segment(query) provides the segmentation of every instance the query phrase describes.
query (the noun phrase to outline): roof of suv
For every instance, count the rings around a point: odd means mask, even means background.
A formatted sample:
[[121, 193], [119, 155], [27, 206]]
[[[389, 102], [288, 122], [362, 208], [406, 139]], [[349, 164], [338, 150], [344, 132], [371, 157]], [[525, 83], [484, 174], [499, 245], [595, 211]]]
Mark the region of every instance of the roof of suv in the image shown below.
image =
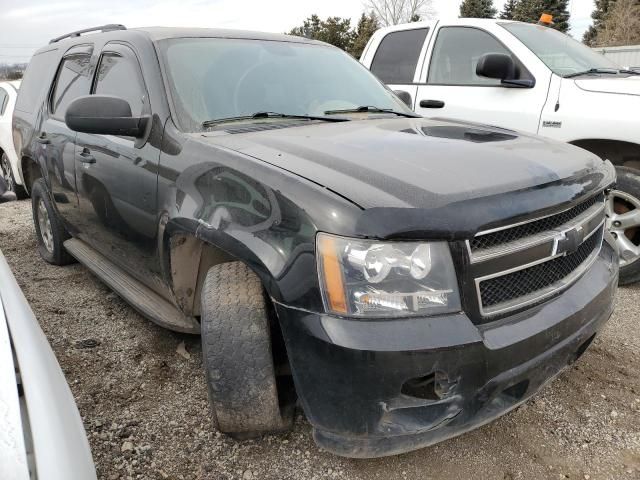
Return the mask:
[[209, 28], [158, 27], [147, 27], [128, 29], [123, 27], [100, 31], [101, 27], [96, 27], [95, 31], [80, 31], [83, 35], [76, 35], [72, 32], [66, 35], [52, 40], [49, 45], [43, 46], [37, 53], [43, 50], [48, 50], [52, 47], [75, 45], [94, 40], [114, 40], [131, 38], [133, 36], [142, 34], [146, 36], [153, 42], [171, 38], [223, 38], [246, 39], [269, 41], [277, 41], [316, 44], [325, 44], [321, 42], [297, 36], [283, 34], [260, 32], [255, 31]]

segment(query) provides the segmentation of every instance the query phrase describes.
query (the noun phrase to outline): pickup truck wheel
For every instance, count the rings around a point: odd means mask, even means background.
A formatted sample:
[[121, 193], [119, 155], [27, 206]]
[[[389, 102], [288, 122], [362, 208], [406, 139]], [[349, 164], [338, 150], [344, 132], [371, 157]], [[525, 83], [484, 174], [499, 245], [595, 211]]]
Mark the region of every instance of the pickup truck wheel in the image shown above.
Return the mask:
[[640, 280], [640, 171], [626, 167], [616, 167], [618, 177], [616, 189], [609, 194], [606, 205], [607, 227], [614, 238], [620, 254], [620, 285], [629, 284]]
[[260, 279], [241, 261], [214, 265], [207, 273], [201, 296], [201, 326], [203, 357], [209, 396], [214, 422], [219, 430], [239, 439], [255, 437], [266, 433], [286, 430], [292, 427], [294, 406], [289, 392], [283, 386], [279, 392], [272, 349], [271, 328], [268, 305]]
[[34, 182], [32, 190], [32, 212], [36, 235], [38, 250], [42, 258], [49, 263], [56, 265], [66, 265], [75, 261], [73, 257], [67, 252], [63, 245], [64, 241], [70, 237], [59, 219], [51, 201], [43, 179], [41, 178]]

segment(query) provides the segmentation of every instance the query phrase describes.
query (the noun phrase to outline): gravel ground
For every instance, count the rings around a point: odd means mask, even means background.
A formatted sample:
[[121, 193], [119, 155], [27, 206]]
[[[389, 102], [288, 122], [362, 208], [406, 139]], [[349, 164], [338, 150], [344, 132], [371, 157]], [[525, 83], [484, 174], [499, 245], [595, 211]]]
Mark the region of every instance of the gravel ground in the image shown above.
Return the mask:
[[100, 479], [319, 479], [323, 478], [376, 479], [482, 478], [491, 479], [548, 478], [565, 479], [640, 479], [640, 287], [621, 288], [614, 316], [584, 356], [531, 401], [493, 423], [462, 436], [425, 449], [395, 457], [371, 460], [343, 459], [319, 450], [312, 441], [310, 425], [299, 414], [292, 433], [239, 443], [211, 429], [198, 337], [168, 332], [145, 320], [81, 266], [55, 267], [44, 263], [36, 252], [29, 200], [0, 205], [0, 245], [58, 358], [74, 394], [86, 428]]

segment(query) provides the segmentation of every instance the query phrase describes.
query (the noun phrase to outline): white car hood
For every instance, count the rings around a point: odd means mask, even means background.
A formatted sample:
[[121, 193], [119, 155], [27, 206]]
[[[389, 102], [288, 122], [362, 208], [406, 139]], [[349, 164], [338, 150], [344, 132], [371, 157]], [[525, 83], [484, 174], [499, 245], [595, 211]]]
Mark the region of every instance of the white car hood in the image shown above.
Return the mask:
[[628, 77], [608, 78], [587, 78], [575, 80], [576, 85], [583, 90], [594, 92], [632, 95], [636, 95], [640, 96], [640, 74]]

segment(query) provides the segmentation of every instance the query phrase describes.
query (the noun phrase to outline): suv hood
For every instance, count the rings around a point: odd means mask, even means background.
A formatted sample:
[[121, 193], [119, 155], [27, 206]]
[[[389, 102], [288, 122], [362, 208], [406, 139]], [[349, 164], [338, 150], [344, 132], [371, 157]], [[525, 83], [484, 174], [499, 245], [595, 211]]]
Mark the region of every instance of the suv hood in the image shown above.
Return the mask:
[[[441, 120], [387, 118], [334, 123], [312, 123], [284, 128], [273, 122], [251, 125], [251, 133], [230, 133], [237, 131], [247, 132], [247, 128], [240, 129], [237, 124], [228, 124], [225, 130], [192, 135], [201, 141], [248, 155], [304, 177], [337, 193], [363, 208], [436, 208], [462, 201], [530, 189], [559, 182], [572, 185], [569, 198], [554, 198], [548, 194], [540, 195], [551, 206], [599, 187], [600, 180], [584, 183], [584, 176], [602, 168], [603, 161], [584, 150], [565, 144], [498, 128]], [[532, 211], [533, 206], [521, 206]]]
[[640, 96], [640, 75], [634, 75], [636, 76], [609, 78], [592, 78], [575, 80], [576, 85], [580, 88], [587, 91], [601, 93], [607, 93], [631, 95], [635, 95]]

